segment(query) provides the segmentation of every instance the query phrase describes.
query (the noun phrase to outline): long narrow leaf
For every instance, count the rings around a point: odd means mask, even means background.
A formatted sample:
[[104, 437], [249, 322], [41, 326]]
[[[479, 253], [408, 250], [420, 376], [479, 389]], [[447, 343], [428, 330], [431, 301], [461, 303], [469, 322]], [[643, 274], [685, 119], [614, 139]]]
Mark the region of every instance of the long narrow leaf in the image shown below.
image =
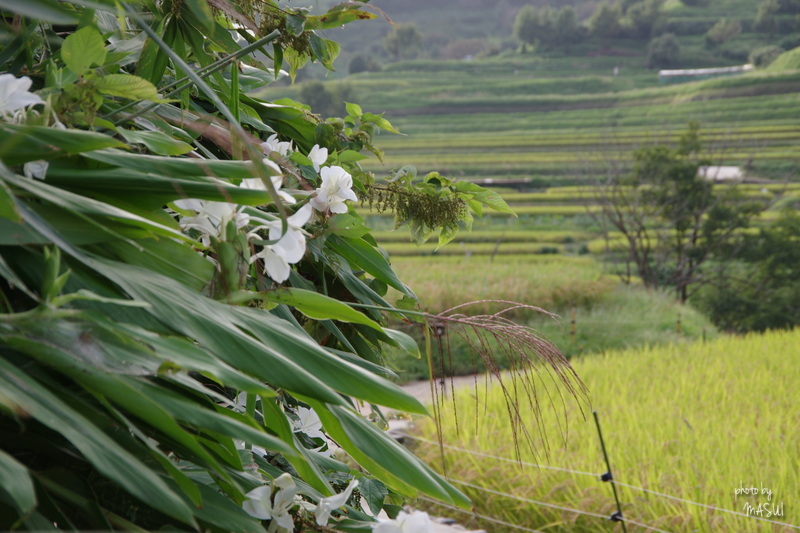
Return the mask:
[[66, 405], [44, 387], [4, 359], [0, 359], [0, 393], [10, 397], [32, 417], [63, 436], [78, 449], [83, 456], [103, 474], [116, 481], [132, 495], [163, 513], [189, 525], [197, 527], [191, 510], [184, 501], [171, 490], [164, 483], [153, 471], [116, 443], [89, 420]]

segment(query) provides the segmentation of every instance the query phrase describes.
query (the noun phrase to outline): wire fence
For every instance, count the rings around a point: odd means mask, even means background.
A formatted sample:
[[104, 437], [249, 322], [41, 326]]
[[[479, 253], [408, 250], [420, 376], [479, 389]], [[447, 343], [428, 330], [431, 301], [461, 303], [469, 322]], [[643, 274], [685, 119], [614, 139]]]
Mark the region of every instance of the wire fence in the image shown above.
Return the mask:
[[[590, 476], [601, 482], [608, 482], [612, 485], [648, 494], [653, 496], [704, 508], [712, 511], [730, 514], [791, 529], [800, 531], [800, 526], [693, 501], [657, 491], [617, 481], [611, 474], [610, 469], [604, 473], [594, 473], [549, 465], [545, 465], [508, 458], [437, 442], [422, 437], [411, 435], [403, 435], [411, 440], [434, 446], [438, 446], [479, 457], [530, 467], [566, 473], [581, 476]], [[529, 504], [584, 516], [621, 522], [623, 530], [627, 531], [625, 524], [633, 525], [649, 531], [664, 533], [670, 533], [660, 528], [633, 520], [623, 515], [621, 508], [611, 516], [549, 503], [519, 496], [460, 480], [449, 478], [449, 482], [478, 491], [524, 502]], [[478, 513], [473, 510], [465, 510], [423, 497], [419, 499], [489, 522], [521, 531], [543, 533], [536, 530]]]

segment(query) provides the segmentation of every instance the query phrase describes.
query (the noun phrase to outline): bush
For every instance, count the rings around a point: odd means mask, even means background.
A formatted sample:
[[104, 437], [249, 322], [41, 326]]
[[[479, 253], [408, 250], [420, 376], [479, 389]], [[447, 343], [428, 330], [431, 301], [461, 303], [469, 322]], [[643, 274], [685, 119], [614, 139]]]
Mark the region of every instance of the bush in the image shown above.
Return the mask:
[[311, 107], [312, 112], [325, 116], [331, 116], [340, 115], [345, 113], [345, 102], [357, 100], [354, 96], [352, 87], [348, 84], [339, 83], [337, 84], [328, 84], [315, 80], [303, 83], [300, 92], [300, 97], [302, 101]]
[[775, 46], [763, 46], [752, 51], [749, 57], [749, 61], [757, 68], [765, 68], [777, 59], [777, 57], [784, 53], [785, 49]]
[[723, 18], [718, 21], [705, 35], [706, 43], [711, 46], [719, 45], [737, 37], [741, 34], [742, 30], [741, 23], [737, 20], [730, 20]]
[[365, 54], [356, 54], [350, 61], [348, 67], [348, 72], [351, 74], [355, 74], [363, 72], [376, 72], [382, 69], [381, 63], [373, 56]]
[[651, 40], [648, 46], [647, 65], [648, 68], [660, 68], [674, 66], [677, 64], [680, 53], [680, 47], [674, 34], [667, 33], [655, 38]]
[[607, 2], [603, 2], [598, 7], [592, 16], [589, 21], [589, 29], [591, 37], [608, 38], [612, 38], [619, 37], [622, 32], [622, 28], [620, 24], [620, 20], [622, 16], [621, 10], [618, 4], [610, 4]]

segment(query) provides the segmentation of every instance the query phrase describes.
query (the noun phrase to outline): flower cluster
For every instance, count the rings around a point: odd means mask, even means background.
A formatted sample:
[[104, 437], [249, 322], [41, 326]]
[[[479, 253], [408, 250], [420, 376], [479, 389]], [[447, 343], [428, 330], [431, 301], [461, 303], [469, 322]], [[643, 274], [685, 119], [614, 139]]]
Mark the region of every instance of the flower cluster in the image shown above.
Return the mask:
[[17, 78], [11, 74], [0, 74], [0, 116], [12, 114], [19, 110], [32, 105], [44, 103], [42, 99], [37, 95], [29, 91], [33, 81], [27, 76]]
[[[224, 230], [232, 220], [238, 230], [248, 227], [254, 222], [259, 225], [248, 228], [248, 237], [256, 239], [261, 231], [267, 231], [270, 244], [263, 245], [250, 259], [251, 263], [261, 259], [266, 275], [279, 284], [288, 279], [292, 265], [298, 263], [306, 253], [306, 225], [313, 220], [314, 209], [322, 215], [344, 213], [348, 211], [346, 200], [357, 200], [353, 187], [352, 176], [341, 166], [323, 166], [329, 157], [327, 148], [316, 145], [308, 153], [308, 158], [321, 179], [320, 186], [310, 195], [310, 199], [288, 218], [285, 229], [281, 220], [271, 217], [254, 219], [243, 212], [242, 208], [234, 204], [193, 199], [176, 200], [175, 205], [180, 209], [195, 212], [178, 219], [183, 230], [194, 229], [200, 234], [200, 242], [209, 247], [212, 238], [225, 240]], [[268, 157], [275, 152], [283, 157], [290, 156], [295, 150], [292, 143], [279, 141], [276, 134], [260, 145], [266, 156], [263, 161], [266, 166], [277, 173], [269, 178], [281, 201], [287, 205], [295, 205], [299, 202], [294, 196], [309, 195], [302, 191], [288, 192], [282, 189], [284, 180], [280, 167]], [[258, 190], [267, 190], [265, 183], [260, 178], [244, 179], [239, 187]]]

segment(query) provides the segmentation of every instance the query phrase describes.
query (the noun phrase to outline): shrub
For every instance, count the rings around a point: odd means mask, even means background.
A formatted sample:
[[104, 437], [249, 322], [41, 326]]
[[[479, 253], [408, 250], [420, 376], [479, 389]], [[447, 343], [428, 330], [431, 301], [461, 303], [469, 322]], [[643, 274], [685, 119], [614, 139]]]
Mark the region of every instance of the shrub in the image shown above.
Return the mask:
[[365, 54], [356, 54], [350, 61], [348, 67], [348, 72], [351, 74], [355, 74], [363, 72], [376, 72], [382, 69], [381, 63], [373, 56]]
[[660, 68], [673, 66], [677, 64], [680, 53], [680, 47], [674, 34], [667, 33], [655, 38], [651, 40], [648, 46], [647, 65], [648, 68]]
[[775, 46], [763, 46], [752, 51], [749, 57], [749, 62], [758, 68], [763, 68], [769, 66], [779, 56], [785, 52], [785, 49]]
[[711, 46], [719, 45], [737, 37], [741, 34], [742, 30], [741, 23], [737, 20], [730, 20], [723, 18], [718, 21], [705, 35], [706, 43]]

